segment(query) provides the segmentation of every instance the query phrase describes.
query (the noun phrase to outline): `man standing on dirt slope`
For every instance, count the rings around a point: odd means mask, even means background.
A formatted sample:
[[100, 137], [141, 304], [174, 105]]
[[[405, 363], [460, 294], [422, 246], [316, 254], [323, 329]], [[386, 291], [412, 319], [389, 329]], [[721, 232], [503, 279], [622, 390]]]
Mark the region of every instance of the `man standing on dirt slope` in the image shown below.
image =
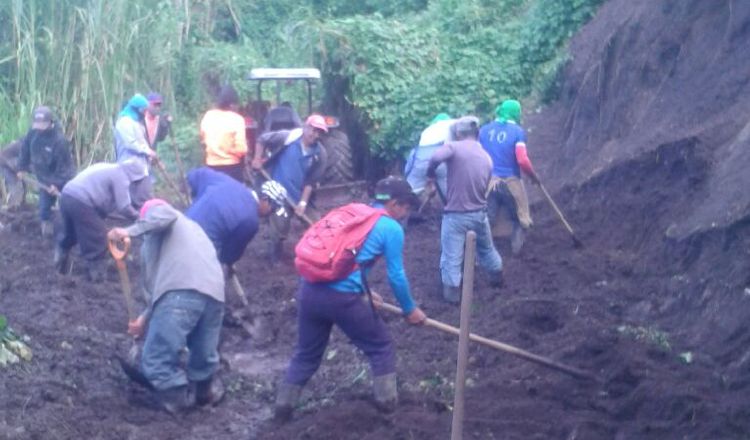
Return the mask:
[[60, 189], [76, 174], [70, 150], [70, 143], [65, 137], [60, 127], [54, 120], [51, 110], [47, 107], [43, 106], [34, 109], [32, 125], [28, 133], [23, 138], [18, 165], [18, 179], [22, 178], [23, 174], [31, 172], [41, 184], [49, 188], [49, 190], [39, 188], [39, 215], [41, 223], [41, 232], [44, 237], [52, 237], [52, 217], [51, 208], [55, 203]]
[[[299, 398], [302, 388], [317, 370], [328, 342], [332, 326], [337, 325], [368, 358], [370, 363], [375, 401], [380, 410], [388, 412], [395, 410], [397, 400], [395, 348], [388, 327], [363, 296], [365, 289], [367, 272], [376, 258], [383, 256], [386, 262], [388, 279], [394, 294], [401, 307], [407, 322], [411, 324], [422, 324], [427, 317], [413, 300], [403, 265], [403, 249], [404, 233], [399, 221], [405, 219], [413, 207], [418, 204], [418, 199], [407, 182], [399, 178], [390, 177], [379, 181], [376, 186], [374, 207], [384, 209], [387, 213], [378, 219], [368, 234], [356, 258], [357, 264], [365, 269], [357, 269], [345, 278], [333, 282], [313, 283], [301, 280], [297, 294], [298, 314], [298, 339], [295, 351], [282, 382], [278, 387], [275, 413], [278, 420], [284, 421], [290, 418]], [[371, 292], [376, 302], [382, 302], [382, 298]]]
[[6, 199], [1, 202], [7, 204], [7, 208], [16, 208], [25, 202], [25, 188], [23, 182], [17, 177], [18, 169], [18, 161], [20, 154], [23, 138], [12, 142], [0, 151], [0, 173], [4, 180], [5, 189], [7, 193]]
[[[150, 147], [146, 137], [146, 128], [143, 123], [145, 111], [149, 105], [148, 101], [142, 94], [135, 94], [124, 107], [118, 117], [115, 127], [114, 133], [116, 153], [116, 158], [118, 163], [129, 160], [136, 162], [143, 168], [143, 174], [149, 177], [149, 161], [158, 159], [157, 153]], [[152, 181], [150, 177], [140, 180], [133, 190], [133, 204], [139, 208], [144, 202], [152, 197]]]
[[[426, 171], [430, 158], [434, 152], [446, 142], [453, 140], [450, 128], [454, 124], [455, 120], [445, 113], [440, 113], [434, 117], [429, 126], [423, 130], [420, 137], [418, 146], [412, 150], [405, 166], [404, 173], [408, 182], [416, 193], [421, 195], [426, 187], [427, 179]], [[437, 170], [437, 189], [441, 199], [445, 203], [447, 175], [445, 166], [440, 166]]]
[[452, 127], [455, 141], [446, 143], [432, 155], [427, 169], [428, 183], [433, 185], [437, 167], [443, 163], [447, 163], [447, 199], [443, 214], [441, 229], [441, 252], [440, 267], [442, 282], [442, 295], [445, 300], [452, 303], [460, 303], [461, 268], [467, 231], [475, 231], [477, 239], [476, 244], [479, 264], [492, 274], [493, 284], [498, 288], [502, 282], [502, 260], [494, 245], [487, 216], [487, 191], [492, 175], [493, 162], [477, 141], [479, 121], [476, 117], [467, 116], [458, 119]]
[[479, 140], [483, 147], [489, 154], [493, 162], [493, 175], [488, 203], [490, 222], [494, 226], [497, 219], [499, 208], [504, 202], [506, 190], [513, 199], [516, 216], [511, 239], [512, 253], [518, 253], [523, 245], [525, 232], [532, 226], [532, 222], [527, 195], [521, 177], [521, 170], [536, 184], [540, 183], [527, 153], [525, 132], [520, 125], [521, 117], [521, 104], [515, 100], [506, 100], [496, 108], [497, 119], [482, 126], [480, 131]]
[[128, 219], [135, 219], [138, 213], [133, 207], [130, 191], [139, 181], [148, 178], [142, 163], [132, 159], [115, 164], [103, 163], [91, 165], [66, 184], [62, 191], [60, 206], [63, 222], [63, 230], [55, 249], [54, 262], [56, 268], [62, 274], [69, 272], [69, 252], [76, 243], [80, 244], [81, 254], [85, 261], [88, 279], [93, 282], [99, 282], [104, 279], [106, 272], [106, 263], [105, 256], [107, 249], [105, 218], [110, 214], [118, 213]]
[[257, 195], [245, 186], [225, 174], [205, 167], [189, 171], [187, 181], [192, 193], [193, 203], [186, 212], [186, 216], [200, 225], [213, 243], [220, 262], [232, 271], [232, 265], [241, 258], [248, 244], [258, 232], [259, 216], [268, 216], [274, 209], [274, 205], [283, 209], [285, 191], [278, 182], [268, 181], [263, 184], [260, 200], [257, 200]]
[[247, 149], [245, 120], [237, 111], [239, 107], [239, 100], [236, 90], [230, 85], [226, 85], [221, 88], [216, 101], [216, 108], [207, 111], [200, 122], [200, 138], [205, 147], [205, 162], [208, 167], [226, 174], [240, 182], [244, 182], [245, 157], [247, 153]]
[[[283, 185], [292, 201], [296, 204], [294, 209], [299, 217], [305, 213], [314, 187], [318, 185], [323, 177], [327, 164], [327, 155], [325, 149], [319, 142], [320, 137], [329, 130], [323, 116], [313, 113], [307, 119], [302, 129], [265, 133], [258, 138], [252, 163], [253, 168], [260, 169], [265, 166], [271, 166], [271, 178]], [[271, 229], [269, 248], [269, 259], [274, 262], [279, 260], [284, 240], [289, 233], [291, 216], [272, 216], [270, 223]], [[264, 160], [265, 151], [273, 151], [272, 155], [268, 160]]]
[[146, 131], [146, 140], [153, 151], [157, 151], [157, 144], [165, 139], [171, 130], [171, 116], [162, 113], [163, 97], [158, 93], [152, 92], [147, 95], [148, 106], [145, 110], [144, 115], [144, 124]]
[[[153, 386], [162, 405], [170, 413], [179, 413], [193, 406], [219, 403], [223, 395], [223, 388], [220, 380], [215, 376], [219, 361], [218, 346], [224, 310], [224, 277], [212, 243], [200, 226], [161, 199], [151, 199], [141, 207], [139, 221], [126, 228], [113, 228], [106, 236], [114, 242], [130, 237], [144, 236], [141, 252], [142, 273], [144, 277], [143, 285], [150, 300], [149, 306], [137, 319], [128, 323], [128, 333], [136, 337], [143, 335], [147, 322], [148, 327], [141, 357], [141, 367], [143, 374]], [[180, 355], [186, 346], [189, 352], [186, 371], [180, 368]]]

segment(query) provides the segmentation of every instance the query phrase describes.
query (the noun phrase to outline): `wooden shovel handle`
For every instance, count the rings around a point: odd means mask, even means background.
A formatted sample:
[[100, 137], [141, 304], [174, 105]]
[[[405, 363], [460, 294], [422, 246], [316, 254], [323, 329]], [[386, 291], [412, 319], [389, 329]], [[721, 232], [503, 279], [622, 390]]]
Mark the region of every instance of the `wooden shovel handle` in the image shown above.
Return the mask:
[[[588, 372], [560, 363], [548, 358], [537, 355], [511, 345], [470, 333], [469, 338], [470, 340], [492, 348], [497, 350], [506, 352], [538, 364], [546, 366], [559, 371], [564, 372], [578, 378], [590, 380], [598, 380], [595, 376]], [[425, 320], [424, 325], [448, 333], [455, 335], [460, 335], [460, 330], [456, 327], [429, 318]], [[402, 315], [401, 309], [391, 304], [384, 302], [377, 307], [392, 313]]]

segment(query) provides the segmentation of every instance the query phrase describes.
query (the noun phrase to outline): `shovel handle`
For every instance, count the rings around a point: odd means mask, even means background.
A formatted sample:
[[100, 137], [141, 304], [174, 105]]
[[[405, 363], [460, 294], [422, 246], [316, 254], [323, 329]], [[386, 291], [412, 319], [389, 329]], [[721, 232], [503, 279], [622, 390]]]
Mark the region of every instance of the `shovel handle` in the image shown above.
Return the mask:
[[[529, 361], [563, 372], [580, 379], [598, 381], [597, 377], [586, 371], [582, 370], [557, 362], [553, 360], [501, 342], [470, 333], [468, 338], [472, 341], [491, 348], [508, 353]], [[459, 335], [460, 331], [458, 328], [433, 319], [427, 318], [423, 325], [454, 335]], [[384, 302], [377, 307], [392, 313], [402, 315], [401, 309], [391, 304]]]
[[110, 252], [112, 256], [116, 261], [120, 261], [124, 260], [128, 253], [130, 248], [131, 241], [129, 237], [126, 237], [121, 240], [117, 241], [111, 240], [108, 241], [108, 247]]

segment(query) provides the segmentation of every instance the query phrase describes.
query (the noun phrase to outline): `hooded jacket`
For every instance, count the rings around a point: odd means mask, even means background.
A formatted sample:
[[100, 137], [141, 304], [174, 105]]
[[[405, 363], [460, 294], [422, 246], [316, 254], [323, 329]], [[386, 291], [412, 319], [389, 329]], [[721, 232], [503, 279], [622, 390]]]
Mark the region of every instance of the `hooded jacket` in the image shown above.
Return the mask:
[[121, 162], [132, 159], [139, 163], [143, 168], [147, 176], [148, 173], [148, 154], [151, 150], [146, 137], [145, 128], [142, 122], [142, 115], [149, 103], [144, 96], [136, 93], [128, 102], [118, 116], [114, 132], [116, 155], [117, 162]]
[[[200, 225], [213, 243], [218, 252], [220, 262], [227, 264], [232, 264], [240, 258], [249, 240], [256, 234], [258, 227], [258, 204], [248, 188], [225, 174], [206, 167], [190, 170], [186, 177], [192, 193], [193, 203], [186, 212], [186, 216]], [[240, 245], [236, 245], [235, 241], [244, 241]]]
[[106, 163], [100, 163], [92, 165], [84, 170], [66, 184], [62, 191], [63, 196], [69, 196], [95, 209], [101, 217], [105, 217], [113, 213], [118, 212], [128, 218], [135, 219], [138, 214], [132, 205], [130, 190], [131, 184], [146, 177], [141, 164], [132, 160], [116, 164]]
[[58, 189], [63, 187], [75, 174], [75, 167], [72, 160], [70, 149], [70, 144], [56, 123], [44, 130], [31, 129], [23, 139], [21, 149], [18, 167], [19, 171], [32, 172], [41, 183], [48, 186], [55, 185]]

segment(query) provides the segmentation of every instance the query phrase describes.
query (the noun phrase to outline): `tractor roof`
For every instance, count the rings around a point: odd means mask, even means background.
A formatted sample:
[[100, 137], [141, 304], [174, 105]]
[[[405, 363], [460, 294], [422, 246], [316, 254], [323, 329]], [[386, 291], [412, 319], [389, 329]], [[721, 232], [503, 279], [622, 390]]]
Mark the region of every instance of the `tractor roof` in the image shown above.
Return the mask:
[[313, 79], [317, 80], [321, 78], [320, 71], [315, 68], [256, 68], [251, 70], [249, 77], [250, 80], [272, 80], [276, 79], [281, 80], [300, 79], [304, 79], [308, 80]]

